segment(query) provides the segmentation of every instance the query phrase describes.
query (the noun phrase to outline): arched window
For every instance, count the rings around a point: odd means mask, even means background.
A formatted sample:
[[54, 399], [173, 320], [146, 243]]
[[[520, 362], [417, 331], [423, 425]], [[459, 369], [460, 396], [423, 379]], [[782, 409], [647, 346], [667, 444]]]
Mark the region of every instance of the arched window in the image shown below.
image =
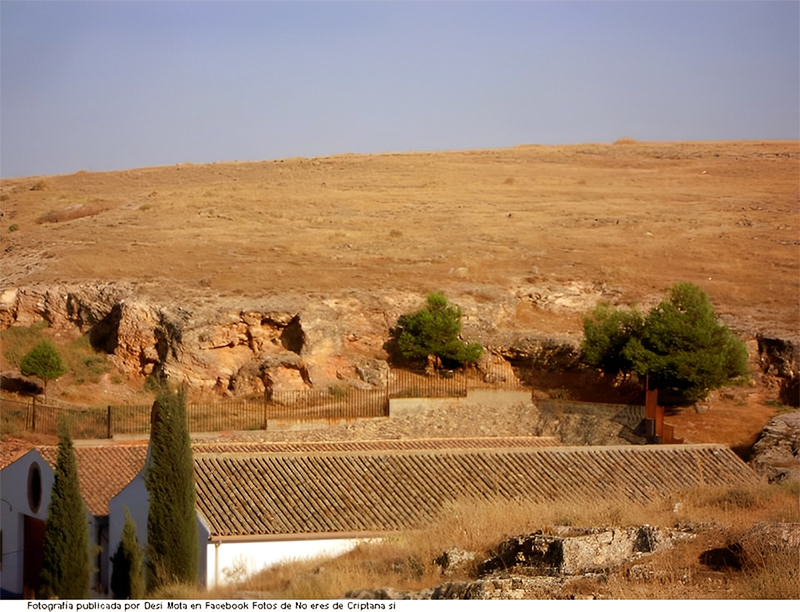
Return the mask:
[[34, 462], [29, 466], [28, 479], [28, 484], [27, 488], [28, 494], [28, 501], [30, 509], [32, 513], [37, 513], [40, 507], [42, 499], [42, 478], [40, 469], [38, 463]]

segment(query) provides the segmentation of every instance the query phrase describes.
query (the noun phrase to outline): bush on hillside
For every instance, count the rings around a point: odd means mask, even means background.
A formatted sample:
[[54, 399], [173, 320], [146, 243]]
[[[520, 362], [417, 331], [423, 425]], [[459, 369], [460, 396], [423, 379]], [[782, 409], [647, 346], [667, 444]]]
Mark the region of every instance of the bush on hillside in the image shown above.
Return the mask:
[[60, 377], [67, 371], [62, 359], [55, 346], [49, 340], [43, 340], [27, 353], [22, 359], [20, 363], [20, 368], [23, 375], [28, 376], [34, 376], [39, 378], [43, 381], [45, 397], [47, 396], [47, 385], [50, 380], [54, 380]]
[[453, 304], [441, 293], [432, 293], [427, 296], [426, 304], [414, 313], [401, 315], [391, 331], [392, 340], [402, 356], [408, 359], [425, 359], [431, 356], [437, 357], [446, 365], [459, 365], [476, 362], [480, 357], [483, 349], [479, 343], [467, 343], [460, 339], [462, 311], [459, 306]]

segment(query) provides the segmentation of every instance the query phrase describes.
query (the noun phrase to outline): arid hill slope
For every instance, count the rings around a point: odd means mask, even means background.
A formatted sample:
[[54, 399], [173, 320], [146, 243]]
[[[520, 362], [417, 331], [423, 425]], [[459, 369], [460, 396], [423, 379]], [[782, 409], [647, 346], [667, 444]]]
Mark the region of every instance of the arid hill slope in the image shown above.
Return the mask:
[[367, 305], [376, 294], [419, 294], [438, 289], [474, 305], [511, 301], [516, 306], [504, 317], [507, 328], [579, 335], [582, 313], [597, 301], [653, 303], [676, 281], [692, 281], [706, 290], [727, 322], [743, 331], [795, 334], [800, 327], [800, 233], [798, 212], [800, 143], [792, 141], [593, 144], [566, 146], [522, 146], [508, 149], [427, 153], [358, 155], [133, 169], [126, 171], [2, 180], [2, 288], [59, 283], [126, 281], [135, 283], [141, 295], [176, 301], [247, 301], [291, 295], [304, 301], [343, 296]]

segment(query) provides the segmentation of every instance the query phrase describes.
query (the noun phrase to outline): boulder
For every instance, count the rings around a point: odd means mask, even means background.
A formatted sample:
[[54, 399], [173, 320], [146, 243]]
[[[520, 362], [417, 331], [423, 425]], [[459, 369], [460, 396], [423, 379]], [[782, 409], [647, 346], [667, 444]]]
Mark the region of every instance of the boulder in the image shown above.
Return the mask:
[[457, 573], [470, 569], [475, 560], [475, 553], [454, 547], [447, 550], [433, 561], [442, 568], [444, 576], [451, 576]]
[[640, 527], [588, 530], [581, 535], [565, 536], [546, 535], [540, 532], [508, 539], [499, 546], [494, 555], [479, 565], [478, 574], [484, 576], [498, 570], [512, 570], [539, 575], [574, 575], [604, 571], [622, 564], [642, 554], [656, 552], [670, 547], [674, 533], [646, 525]]
[[20, 394], [24, 395], [35, 396], [39, 395], [43, 393], [43, 387], [34, 379], [23, 375], [18, 371], [5, 371], [0, 374], [0, 389], [7, 392]]
[[769, 482], [781, 482], [787, 480], [800, 480], [800, 459], [798, 455], [800, 448], [800, 410], [774, 417], [766, 426], [752, 449], [750, 464], [756, 471], [767, 478]]

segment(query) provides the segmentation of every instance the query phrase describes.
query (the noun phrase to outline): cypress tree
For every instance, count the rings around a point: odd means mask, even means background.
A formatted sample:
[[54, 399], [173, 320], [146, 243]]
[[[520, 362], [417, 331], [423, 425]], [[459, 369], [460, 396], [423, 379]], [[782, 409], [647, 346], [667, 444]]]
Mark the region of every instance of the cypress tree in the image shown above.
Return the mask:
[[136, 526], [126, 506], [124, 510], [125, 521], [120, 543], [116, 552], [111, 559], [113, 566], [111, 581], [111, 589], [115, 599], [142, 599], [144, 595], [144, 580], [142, 570], [142, 562], [143, 556], [136, 533]]
[[80, 492], [77, 470], [77, 463], [72, 442], [66, 424], [62, 420], [59, 424], [59, 441], [54, 483], [45, 528], [42, 571], [40, 577], [39, 595], [44, 598], [79, 599], [88, 597], [90, 585], [91, 568], [87, 514]]
[[197, 578], [199, 549], [195, 508], [195, 491], [192, 453], [186, 419], [185, 392], [174, 393], [163, 389], [157, 397], [153, 407], [148, 465], [145, 475], [145, 482], [150, 498], [147, 528], [147, 563], [149, 574], [149, 588], [154, 589], [173, 582], [194, 583]]

